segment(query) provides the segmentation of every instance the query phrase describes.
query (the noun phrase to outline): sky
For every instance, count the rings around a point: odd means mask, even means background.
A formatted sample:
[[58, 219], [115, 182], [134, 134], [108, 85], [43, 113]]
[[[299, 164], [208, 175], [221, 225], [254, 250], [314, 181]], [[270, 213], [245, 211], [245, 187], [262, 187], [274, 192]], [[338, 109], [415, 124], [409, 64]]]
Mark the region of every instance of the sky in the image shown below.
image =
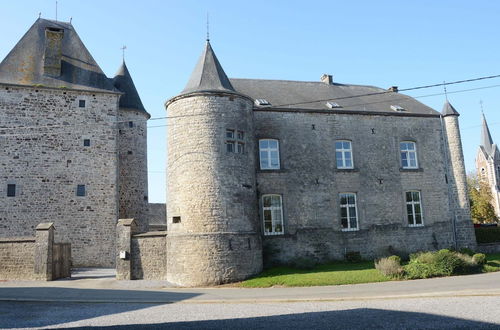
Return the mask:
[[[143, 103], [152, 118], [148, 124], [148, 169], [150, 202], [165, 202], [166, 132], [167, 119], [154, 119], [166, 116], [164, 103], [183, 89], [203, 49], [206, 37], [208, 12], [211, 44], [227, 75], [232, 78], [246, 78], [317, 81], [323, 73], [333, 74], [335, 82], [383, 87], [397, 86], [401, 89], [495, 75], [500, 75], [500, 1], [425, 0], [417, 1], [289, 1], [273, 0], [234, 1], [86, 0], [57, 0], [57, 20], [72, 21], [73, 26], [103, 71], [110, 77], [114, 76], [122, 61], [122, 46], [126, 44], [125, 59]], [[482, 107], [489, 124], [493, 140], [500, 143], [500, 77], [468, 83], [447, 86], [448, 99], [459, 113], [466, 168], [472, 172], [480, 137]], [[20, 1], [2, 1], [0, 8], [0, 59], [4, 58], [39, 16], [49, 19], [56, 19], [56, 0], [24, 0]], [[446, 99], [442, 86], [406, 93], [440, 112]]]

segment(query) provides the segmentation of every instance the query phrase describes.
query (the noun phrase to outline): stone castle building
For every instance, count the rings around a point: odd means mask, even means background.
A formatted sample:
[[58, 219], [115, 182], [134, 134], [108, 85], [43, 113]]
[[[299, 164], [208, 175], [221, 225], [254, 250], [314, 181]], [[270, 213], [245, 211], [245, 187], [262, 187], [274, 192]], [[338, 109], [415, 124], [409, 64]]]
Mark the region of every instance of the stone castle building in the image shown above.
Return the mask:
[[481, 142], [476, 157], [476, 168], [479, 180], [480, 179], [485, 181], [490, 189], [492, 197], [491, 203], [495, 210], [497, 217], [500, 217], [500, 153], [496, 144], [493, 142], [485, 116], [483, 114], [481, 138]]
[[448, 102], [440, 113], [397, 91], [397, 86], [390, 89], [335, 83], [331, 75], [325, 75], [317, 82], [228, 78], [208, 41], [187, 85], [181, 93], [165, 102], [168, 118], [167, 145], [167, 231], [148, 232], [146, 148], [146, 122], [148, 117], [124, 63], [113, 79], [106, 77], [78, 37], [71, 24], [38, 19], [0, 65], [0, 236], [30, 235], [39, 222], [55, 222], [57, 236], [72, 243], [75, 265], [110, 266], [116, 258], [118, 278], [156, 278], [187, 286], [216, 284], [240, 280], [260, 272], [264, 264], [289, 263], [304, 258], [320, 262], [356, 255], [366, 258], [390, 254], [451, 247], [474, 247], [475, 239], [470, 216], [463, 156], [457, 112]]
[[57, 240], [72, 243], [73, 265], [96, 266], [112, 266], [115, 259], [115, 226], [118, 218], [135, 218], [142, 230], [147, 230], [146, 216], [147, 206], [146, 122], [149, 116], [142, 104], [125, 63], [120, 68], [114, 78], [107, 78], [81, 40], [71, 24], [39, 18], [0, 64], [0, 237], [32, 235], [37, 224], [44, 222], [54, 222]]
[[169, 122], [167, 145], [168, 155], [167, 178], [167, 280], [184, 285], [214, 284], [242, 279], [261, 271], [263, 255], [264, 263], [288, 263], [301, 258], [322, 262], [333, 259], [344, 259], [350, 252], [367, 258], [394, 253], [404, 253], [450, 247], [475, 247], [475, 239], [470, 215], [464, 163], [457, 112], [447, 101], [441, 114], [397, 90], [397, 86], [387, 90], [374, 87], [335, 83], [331, 75], [324, 75], [319, 82], [246, 79], [228, 79], [208, 42], [185, 89], [166, 103]]

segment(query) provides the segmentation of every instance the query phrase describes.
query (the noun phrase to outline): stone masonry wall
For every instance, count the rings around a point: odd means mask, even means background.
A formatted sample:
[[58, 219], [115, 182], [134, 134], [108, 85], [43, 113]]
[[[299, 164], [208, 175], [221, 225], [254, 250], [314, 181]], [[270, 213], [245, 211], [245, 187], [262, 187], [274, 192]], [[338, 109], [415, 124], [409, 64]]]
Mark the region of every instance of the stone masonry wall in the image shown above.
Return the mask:
[[119, 218], [134, 218], [137, 224], [137, 230], [144, 232], [148, 230], [148, 221], [147, 217], [149, 212], [148, 197], [147, 154], [147, 116], [145, 113], [129, 109], [124, 109], [120, 108], [118, 119], [119, 134], [118, 134], [119, 176]]
[[455, 219], [456, 240], [457, 248], [466, 248], [475, 249], [476, 245], [475, 233], [471, 218], [465, 167], [460, 133], [458, 116], [454, 115], [450, 115], [443, 118], [446, 140], [448, 144], [450, 190], [451, 205], [453, 206], [453, 215]]
[[35, 258], [35, 238], [0, 238], [0, 280], [35, 280], [36, 277], [33, 271]]
[[[39, 222], [55, 222], [57, 241], [69, 241], [72, 245], [74, 266], [114, 266], [114, 243], [115, 225], [118, 217], [117, 156], [117, 134], [116, 127], [118, 95], [111, 93], [83, 92], [66, 89], [52, 89], [40, 87], [24, 87], [0, 85], [0, 166], [2, 170], [0, 176], [0, 236], [6, 237], [31, 235]], [[7, 197], [7, 184], [16, 184], [16, 197]], [[85, 196], [76, 196], [77, 185], [85, 185]], [[84, 139], [90, 139], [90, 146], [84, 146]], [[85, 106], [80, 108], [80, 100], [85, 101]]]
[[[319, 261], [344, 258], [346, 252], [358, 251], [366, 258], [398, 252], [402, 253], [453, 246], [453, 231], [446, 179], [442, 133], [439, 117], [419, 117], [331, 114], [319, 113], [255, 111], [256, 129], [256, 139], [265, 138], [279, 139], [280, 146], [281, 169], [268, 171], [257, 169], [258, 199], [264, 194], [281, 194], [283, 199], [284, 235], [274, 236], [264, 236], [264, 255], [267, 262], [285, 263], [299, 257], [313, 258]], [[359, 231], [346, 232], [341, 231], [339, 194], [345, 192], [356, 193]], [[412, 190], [421, 191], [424, 227], [410, 227], [407, 222], [405, 192]], [[336, 169], [335, 152], [335, 140], [350, 140], [352, 144], [354, 169], [349, 170]], [[399, 142], [408, 140], [416, 142], [419, 169], [407, 170], [401, 168]], [[262, 229], [262, 214], [260, 214], [260, 225]]]
[[166, 238], [166, 231], [162, 232], [150, 232], [134, 235], [131, 241], [131, 279], [158, 280], [166, 280], [167, 276], [167, 261]]
[[[258, 232], [256, 191], [255, 182], [255, 146], [252, 101], [240, 96], [232, 94], [203, 93], [180, 98], [168, 104], [169, 125], [167, 135], [168, 164], [167, 173], [167, 212], [168, 216], [167, 257], [168, 280], [174, 283], [187, 286], [210, 285], [239, 280], [259, 272], [262, 267], [260, 236]], [[226, 129], [244, 132], [244, 153], [226, 152]]]

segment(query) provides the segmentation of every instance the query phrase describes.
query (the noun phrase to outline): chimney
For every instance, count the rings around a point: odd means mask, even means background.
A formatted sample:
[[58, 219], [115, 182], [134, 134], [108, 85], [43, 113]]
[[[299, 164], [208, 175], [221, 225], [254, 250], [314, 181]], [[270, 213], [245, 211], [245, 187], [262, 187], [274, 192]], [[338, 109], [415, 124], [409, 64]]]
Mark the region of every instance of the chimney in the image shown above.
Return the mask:
[[50, 76], [55, 77], [59, 77], [61, 73], [62, 41], [64, 32], [64, 29], [47, 27], [45, 30], [45, 41], [44, 64], [44, 74]]
[[398, 86], [390, 86], [392, 87], [388, 88], [388, 91], [397, 93], [398, 91]]
[[332, 75], [324, 74], [323, 74], [320, 79], [323, 83], [331, 85], [333, 82], [333, 77]]

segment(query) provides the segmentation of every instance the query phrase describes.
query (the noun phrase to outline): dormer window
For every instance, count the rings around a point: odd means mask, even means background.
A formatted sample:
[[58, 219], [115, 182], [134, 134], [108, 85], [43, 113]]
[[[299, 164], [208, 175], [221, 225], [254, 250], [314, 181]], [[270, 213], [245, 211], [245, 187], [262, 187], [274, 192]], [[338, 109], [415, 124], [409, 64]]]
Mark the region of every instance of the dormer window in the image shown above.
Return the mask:
[[267, 106], [272, 105], [265, 99], [256, 99], [255, 102], [256, 105], [259, 106]]
[[331, 109], [337, 108], [341, 108], [343, 107], [338, 104], [338, 103], [331, 101], [330, 101], [326, 103], [326, 106]]
[[395, 111], [400, 112], [406, 111], [406, 109], [399, 105], [391, 105], [390, 108]]

